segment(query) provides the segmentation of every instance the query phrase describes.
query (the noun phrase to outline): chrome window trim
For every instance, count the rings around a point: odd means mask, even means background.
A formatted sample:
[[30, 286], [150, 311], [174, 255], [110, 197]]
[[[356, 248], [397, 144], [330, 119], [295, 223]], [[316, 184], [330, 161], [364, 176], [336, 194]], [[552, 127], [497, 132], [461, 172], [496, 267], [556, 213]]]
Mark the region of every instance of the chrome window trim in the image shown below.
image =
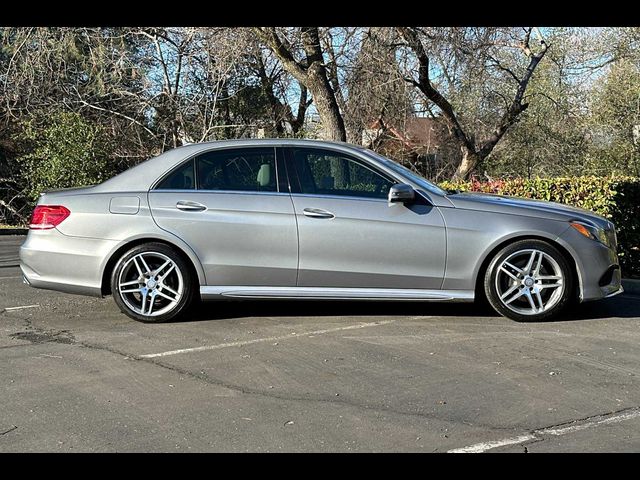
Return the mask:
[[298, 197], [309, 198], [333, 199], [338, 200], [366, 201], [368, 201], [386, 204], [387, 206], [388, 200], [386, 199], [367, 197], [335, 195], [311, 194], [293, 193], [290, 195], [294, 198]]
[[224, 195], [228, 194], [239, 195], [260, 195], [283, 196], [288, 196], [291, 194], [284, 192], [260, 191], [227, 190], [204, 190], [182, 189], [162, 189], [158, 190], [153, 190], [148, 193], [155, 193], [153, 192], [162, 193], [180, 193], [203, 194], [213, 194]]

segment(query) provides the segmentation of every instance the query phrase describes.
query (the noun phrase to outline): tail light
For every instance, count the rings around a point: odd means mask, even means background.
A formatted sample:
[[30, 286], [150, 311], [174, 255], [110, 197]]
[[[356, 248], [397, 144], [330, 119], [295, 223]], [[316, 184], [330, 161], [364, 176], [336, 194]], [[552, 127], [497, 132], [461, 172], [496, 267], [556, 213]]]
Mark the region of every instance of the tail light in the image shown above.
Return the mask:
[[29, 228], [39, 230], [51, 229], [57, 226], [69, 216], [71, 212], [66, 207], [58, 205], [37, 205], [34, 210], [31, 218]]

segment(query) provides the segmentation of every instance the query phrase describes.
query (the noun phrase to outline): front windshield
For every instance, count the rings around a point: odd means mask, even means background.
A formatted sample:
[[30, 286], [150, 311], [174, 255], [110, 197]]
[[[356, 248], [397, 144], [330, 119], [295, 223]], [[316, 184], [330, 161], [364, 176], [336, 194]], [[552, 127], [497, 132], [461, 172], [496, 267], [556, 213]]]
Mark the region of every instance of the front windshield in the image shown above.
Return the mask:
[[367, 153], [373, 156], [380, 162], [390, 169], [408, 178], [423, 188], [433, 193], [440, 195], [446, 195], [447, 192], [413, 171], [396, 162], [381, 155], [371, 150], [367, 149]]

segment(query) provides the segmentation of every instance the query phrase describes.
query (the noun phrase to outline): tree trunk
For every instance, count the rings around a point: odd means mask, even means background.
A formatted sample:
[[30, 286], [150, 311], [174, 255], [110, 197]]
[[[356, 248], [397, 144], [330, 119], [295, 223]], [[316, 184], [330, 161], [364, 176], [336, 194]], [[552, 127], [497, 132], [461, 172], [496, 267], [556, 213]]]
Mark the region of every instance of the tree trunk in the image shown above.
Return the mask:
[[487, 60], [493, 61], [495, 66], [509, 73], [517, 81], [517, 88], [513, 99], [495, 127], [491, 136], [485, 141], [478, 145], [465, 131], [460, 123], [451, 103], [432, 85], [430, 75], [430, 59], [416, 28], [404, 27], [396, 27], [399, 34], [413, 51], [418, 61], [418, 81], [409, 78], [409, 82], [418, 88], [425, 96], [429, 100], [438, 106], [447, 125], [450, 134], [460, 146], [462, 153], [462, 159], [452, 179], [459, 180], [467, 180], [481, 159], [487, 158], [508, 129], [516, 122], [518, 118], [528, 107], [528, 103], [523, 101], [529, 82], [537, 66], [546, 53], [549, 47], [541, 38], [540, 42], [541, 46], [538, 53], [533, 53], [530, 46], [530, 38], [533, 28], [529, 27], [526, 31], [523, 41], [518, 45], [529, 60], [529, 64], [524, 74], [520, 77], [489, 56]]
[[254, 27], [254, 31], [258, 36], [273, 52], [279, 59], [286, 70], [297, 79], [300, 84], [305, 86], [311, 94], [323, 126], [322, 138], [327, 140], [346, 141], [346, 131], [343, 118], [333, 89], [328, 77], [319, 38], [318, 27], [301, 27], [302, 41], [306, 57], [303, 62], [296, 60], [287, 46], [281, 40], [274, 27], [264, 28]]
[[342, 115], [339, 108], [335, 95], [326, 76], [325, 67], [320, 64], [315, 64], [309, 69], [309, 73], [307, 86], [313, 97], [315, 105], [322, 122], [323, 129], [322, 138], [327, 140], [342, 141], [346, 141], [346, 131]]
[[462, 159], [453, 177], [454, 180], [460, 180], [464, 181], [468, 180], [471, 174], [474, 170], [480, 160], [480, 156], [475, 152], [464, 147], [461, 147], [462, 153]]

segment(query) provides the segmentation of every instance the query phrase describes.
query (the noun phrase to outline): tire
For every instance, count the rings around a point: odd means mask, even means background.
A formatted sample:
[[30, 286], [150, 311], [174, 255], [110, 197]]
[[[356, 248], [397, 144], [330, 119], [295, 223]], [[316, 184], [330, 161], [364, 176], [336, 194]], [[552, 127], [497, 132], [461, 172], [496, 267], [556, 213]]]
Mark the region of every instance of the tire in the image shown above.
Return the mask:
[[111, 289], [115, 302], [123, 313], [135, 320], [147, 323], [159, 323], [175, 320], [185, 313], [193, 301], [195, 288], [189, 265], [182, 256], [166, 244], [153, 242], [137, 246], [124, 253], [115, 265], [111, 277]]
[[574, 279], [573, 270], [558, 249], [545, 241], [532, 239], [517, 241], [503, 248], [494, 256], [487, 269], [484, 280], [484, 292], [489, 303], [496, 312], [508, 318], [521, 322], [551, 320], [558, 317], [573, 300], [574, 288]]

